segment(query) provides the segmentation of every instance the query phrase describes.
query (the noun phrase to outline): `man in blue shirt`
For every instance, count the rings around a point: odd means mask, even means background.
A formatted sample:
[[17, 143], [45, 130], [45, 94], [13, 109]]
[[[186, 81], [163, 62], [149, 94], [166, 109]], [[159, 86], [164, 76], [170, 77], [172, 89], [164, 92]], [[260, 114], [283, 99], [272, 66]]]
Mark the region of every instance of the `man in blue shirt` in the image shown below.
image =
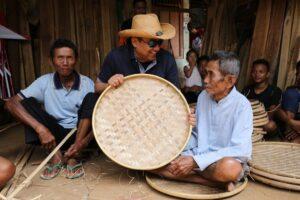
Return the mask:
[[204, 80], [205, 86], [205, 90], [199, 95], [197, 103], [196, 112], [197, 121], [190, 140], [182, 154], [168, 165], [160, 169], [152, 171], [152, 172], [168, 178], [212, 186], [218, 186], [225, 187], [229, 192], [235, 188], [233, 183], [244, 177], [248, 171], [247, 162], [251, 157], [252, 149], [252, 144], [251, 137], [253, 129], [253, 118], [252, 109], [249, 101], [240, 93], [236, 90], [235, 85], [240, 69], [240, 63], [236, 56], [232, 53], [221, 51], [217, 51], [210, 59], [206, 68], [206, 75]]
[[[89, 115], [92, 116], [93, 109], [100, 94], [109, 86], [117, 87], [124, 82], [124, 77], [129, 75], [143, 73], [156, 75], [167, 80], [179, 88], [179, 81], [177, 65], [173, 56], [168, 52], [160, 47], [163, 41], [173, 38], [175, 35], [175, 28], [170, 24], [165, 23], [161, 24], [155, 14], [141, 14], [133, 17], [132, 24], [132, 29], [123, 30], [119, 32], [119, 36], [128, 38], [131, 42], [126, 44], [111, 51], [106, 57], [102, 65], [101, 70], [95, 83], [95, 93], [91, 93], [86, 96], [86, 101], [82, 104], [87, 108], [89, 108]], [[67, 152], [67, 155], [72, 156], [82, 147], [75, 146]], [[88, 128], [84, 131], [82, 131], [81, 137], [83, 138], [90, 134], [91, 128]], [[90, 118], [90, 127], [91, 127], [91, 117]]]
[[288, 87], [286, 91], [283, 94], [282, 107], [280, 110], [281, 118], [285, 123], [287, 127], [291, 128], [291, 130], [285, 137], [286, 140], [297, 143], [300, 143], [300, 61], [298, 61], [296, 67], [296, 81], [294, 86]]
[[[82, 128], [85, 124], [85, 108], [81, 105], [87, 93], [94, 91], [94, 85], [92, 80], [85, 76], [78, 74], [74, 69], [78, 56], [77, 48], [73, 42], [65, 39], [58, 39], [52, 45], [50, 52], [51, 60], [56, 72], [43, 75], [36, 80], [28, 87], [22, 90], [16, 95], [8, 100], [5, 106], [13, 116], [20, 120], [25, 126], [25, 142], [29, 144], [41, 145], [48, 150], [52, 150], [66, 135], [69, 131], [78, 125], [78, 132], [80, 133]], [[63, 158], [61, 151], [58, 151], [52, 159], [50, 164], [46, 167], [44, 171], [41, 175], [41, 178], [49, 180], [58, 175], [62, 166]], [[75, 159], [68, 157], [66, 162], [67, 164], [67, 178], [75, 178], [83, 175], [82, 167]], [[65, 150], [73, 144], [75, 140], [75, 136], [69, 140], [61, 149]], [[78, 136], [76, 140], [78, 143]]]

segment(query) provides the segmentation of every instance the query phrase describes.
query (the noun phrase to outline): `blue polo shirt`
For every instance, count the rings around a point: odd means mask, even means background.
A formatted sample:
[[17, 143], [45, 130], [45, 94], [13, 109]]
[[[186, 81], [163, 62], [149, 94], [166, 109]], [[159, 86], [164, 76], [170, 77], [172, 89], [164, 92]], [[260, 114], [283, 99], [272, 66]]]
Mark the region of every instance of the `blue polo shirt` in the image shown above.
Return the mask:
[[99, 73], [98, 77], [102, 82], [107, 83], [110, 77], [116, 74], [122, 74], [125, 76], [131, 75], [133, 74], [144, 73], [156, 75], [169, 81], [177, 87], [179, 88], [179, 82], [178, 71], [176, 63], [174, 58], [169, 52], [162, 49], [158, 52], [156, 56], [156, 60], [150, 63], [146, 66], [142, 63], [138, 62], [134, 55], [134, 51], [132, 45], [128, 44], [117, 48], [113, 50], [108, 54], [103, 63], [101, 68], [101, 72]]
[[94, 85], [93, 81], [89, 78], [85, 76], [79, 74], [75, 71], [75, 80], [73, 86], [68, 90], [63, 86], [59, 79], [57, 72], [44, 75], [35, 80], [30, 86], [25, 89], [20, 91], [19, 96], [26, 98], [33, 97], [39, 102], [44, 105], [45, 111], [56, 119], [60, 125], [67, 129], [75, 128], [79, 117], [78, 116], [77, 112], [81, 105], [83, 100], [87, 93], [94, 92]]

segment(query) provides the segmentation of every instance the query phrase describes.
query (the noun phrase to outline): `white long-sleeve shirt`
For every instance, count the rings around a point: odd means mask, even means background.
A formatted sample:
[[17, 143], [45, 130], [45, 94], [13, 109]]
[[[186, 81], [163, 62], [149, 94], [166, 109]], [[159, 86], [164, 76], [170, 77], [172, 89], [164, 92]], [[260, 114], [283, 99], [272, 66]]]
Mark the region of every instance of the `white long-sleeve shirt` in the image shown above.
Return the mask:
[[218, 102], [212, 99], [210, 95], [205, 90], [200, 94], [198, 98], [196, 112], [197, 120], [197, 124], [193, 131], [192, 136], [182, 155], [188, 155], [193, 156], [201, 171], [208, 167], [211, 164], [225, 157], [232, 157], [246, 163], [251, 157], [252, 151], [252, 142], [251, 137], [253, 130], [253, 115], [250, 102], [240, 93], [234, 87], [229, 94]]

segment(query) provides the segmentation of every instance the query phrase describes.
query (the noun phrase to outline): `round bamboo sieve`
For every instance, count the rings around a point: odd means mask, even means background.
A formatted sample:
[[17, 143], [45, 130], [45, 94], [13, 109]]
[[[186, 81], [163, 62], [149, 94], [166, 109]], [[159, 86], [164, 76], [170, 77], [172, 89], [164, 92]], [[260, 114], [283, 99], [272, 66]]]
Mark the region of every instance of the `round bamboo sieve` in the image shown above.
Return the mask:
[[150, 174], [146, 176], [146, 180], [148, 184], [150, 186], [158, 191], [171, 196], [178, 197], [186, 199], [217, 199], [229, 197], [234, 195], [237, 194], [243, 190], [244, 190], [247, 185], [247, 179], [246, 179], [242, 182], [237, 183], [235, 188], [233, 191], [229, 192], [216, 188], [202, 185], [193, 183], [182, 182], [170, 180], [163, 178]]
[[149, 170], [159, 168], [167, 164], [178, 156], [182, 151], [187, 143], [191, 133], [191, 127], [188, 122], [189, 107], [185, 99], [181, 93], [176, 87], [166, 80], [156, 76], [147, 74], [137, 74], [126, 77], [123, 84], [119, 88], [108, 87], [101, 95], [98, 100], [94, 109], [92, 122], [94, 135], [99, 146], [108, 157], [117, 163], [127, 168], [139, 170]]

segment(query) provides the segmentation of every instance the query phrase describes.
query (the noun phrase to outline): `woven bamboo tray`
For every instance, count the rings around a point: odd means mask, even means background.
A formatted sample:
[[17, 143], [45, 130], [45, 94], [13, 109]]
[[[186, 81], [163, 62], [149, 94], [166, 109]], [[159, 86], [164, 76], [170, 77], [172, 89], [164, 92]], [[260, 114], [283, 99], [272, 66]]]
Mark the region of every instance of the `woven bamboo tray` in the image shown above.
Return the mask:
[[266, 125], [269, 121], [269, 119], [267, 118], [261, 118], [263, 119], [254, 120], [253, 122], [253, 126], [256, 127], [262, 126]]
[[298, 185], [291, 184], [277, 181], [260, 176], [255, 174], [256, 173], [251, 173], [251, 177], [258, 181], [271, 186], [283, 189], [293, 190], [296, 191], [300, 191], [300, 186]]
[[146, 180], [148, 184], [150, 186], [158, 191], [171, 196], [178, 197], [186, 199], [217, 199], [229, 197], [234, 195], [237, 194], [243, 190], [244, 190], [247, 185], [247, 180], [246, 178], [244, 182], [237, 183], [236, 187], [233, 191], [229, 192], [227, 192], [218, 188], [215, 188], [202, 185], [198, 184], [190, 183], [175, 181], [170, 180], [153, 175], [146, 175]]
[[268, 133], [267, 132], [262, 130], [255, 130], [254, 129], [253, 134], [260, 134], [264, 135]]
[[258, 115], [254, 115], [253, 118], [253, 120], [264, 119], [268, 118], [267, 112], [265, 112], [263, 113]]
[[269, 173], [280, 176], [294, 178], [300, 178], [300, 144], [289, 143], [281, 142], [261, 142], [259, 143], [253, 144], [252, 160], [249, 162], [250, 166], [261, 171]]
[[251, 106], [254, 106], [259, 104], [261, 103], [257, 100], [250, 100]]
[[253, 131], [264, 131], [263, 128], [264, 127], [253, 127]]
[[261, 134], [253, 134], [252, 137], [252, 143], [254, 143], [262, 141], [263, 137], [263, 135]]
[[123, 84], [117, 88], [109, 87], [102, 93], [97, 102], [93, 112], [93, 117], [92, 121], [95, 138], [99, 146], [108, 157], [117, 163], [127, 168], [139, 170], [148, 170], [160, 168], [170, 162], [180, 154], [186, 145], [191, 133], [191, 127], [188, 122], [189, 107], [184, 97], [178, 89], [169, 82], [157, 76], [145, 74], [138, 74], [126, 77]]
[[265, 178], [272, 179], [272, 180], [281, 182], [286, 183], [298, 185], [300, 186], [300, 179], [287, 177], [280, 176], [272, 174], [262, 171], [259, 170], [252, 167], [249, 169], [251, 169], [251, 173], [253, 173], [257, 175]]

